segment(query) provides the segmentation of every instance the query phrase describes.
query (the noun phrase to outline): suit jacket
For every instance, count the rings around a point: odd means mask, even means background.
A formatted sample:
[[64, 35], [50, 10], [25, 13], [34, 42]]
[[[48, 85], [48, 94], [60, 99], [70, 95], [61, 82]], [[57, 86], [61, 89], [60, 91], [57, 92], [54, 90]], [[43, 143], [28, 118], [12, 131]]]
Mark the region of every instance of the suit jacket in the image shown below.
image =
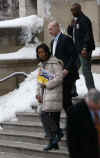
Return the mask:
[[70, 157], [73, 158], [99, 158], [99, 150], [98, 140], [97, 131], [94, 125], [94, 123], [90, 112], [87, 105], [84, 100], [81, 100], [80, 102], [75, 105], [70, 109], [70, 113], [68, 117], [67, 124], [67, 140], [68, 148], [70, 153]]
[[75, 44], [77, 51], [78, 49], [79, 54], [83, 48], [86, 48], [88, 52], [89, 52], [95, 49], [95, 44], [93, 34], [92, 28], [92, 24], [89, 18], [82, 13], [81, 13], [76, 22], [76, 24], [69, 26], [71, 25], [69, 25], [67, 30], [68, 34], [72, 36], [73, 38], [73, 29], [74, 27], [74, 32]]
[[[76, 64], [77, 58], [78, 58], [78, 54], [74, 45], [73, 42], [72, 38], [66, 35], [61, 33], [58, 39], [56, 48], [55, 52], [55, 56], [59, 59], [63, 61], [64, 65], [64, 69], [70, 70], [69, 71], [69, 73], [67, 77], [71, 78], [76, 80], [77, 79], [79, 78], [78, 71]], [[51, 51], [52, 53], [53, 45], [54, 39], [53, 41], [52, 39], [51, 44]]]

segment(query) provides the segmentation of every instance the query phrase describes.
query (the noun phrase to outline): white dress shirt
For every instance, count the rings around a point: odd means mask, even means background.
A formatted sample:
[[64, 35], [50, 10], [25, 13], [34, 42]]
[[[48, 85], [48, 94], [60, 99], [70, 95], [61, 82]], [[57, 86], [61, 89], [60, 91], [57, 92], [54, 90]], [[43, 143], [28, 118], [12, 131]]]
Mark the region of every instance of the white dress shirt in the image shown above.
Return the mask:
[[53, 44], [53, 56], [55, 56], [55, 54], [57, 43], [59, 37], [61, 33], [61, 31], [55, 38]]
[[[75, 25], [74, 23], [73, 32], [73, 41], [75, 44], [75, 26], [76, 24]], [[76, 22], [78, 18], [76, 17], [74, 17], [75, 23], [76, 23]]]

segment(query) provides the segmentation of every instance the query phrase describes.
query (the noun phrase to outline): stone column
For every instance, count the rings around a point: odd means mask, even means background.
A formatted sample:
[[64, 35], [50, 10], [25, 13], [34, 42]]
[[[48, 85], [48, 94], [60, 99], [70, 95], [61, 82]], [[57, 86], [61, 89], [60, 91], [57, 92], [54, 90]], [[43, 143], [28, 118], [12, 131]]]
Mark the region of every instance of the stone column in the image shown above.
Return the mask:
[[19, 0], [19, 17], [23, 17], [26, 16], [26, 9], [25, 4], [25, 0]]
[[37, 0], [31, 1], [33, 0], [19, 0], [19, 16], [22, 17], [34, 14], [37, 14]]
[[97, 6], [98, 16], [98, 37], [97, 46], [100, 46], [100, 5]]
[[44, 17], [43, 2], [43, 0], [37, 0], [37, 13], [39, 16]]
[[100, 42], [100, 6], [98, 6], [96, 0], [87, 0], [83, 2], [82, 5], [83, 11], [85, 14], [86, 15], [91, 19], [92, 23], [94, 36], [96, 44], [97, 46]]

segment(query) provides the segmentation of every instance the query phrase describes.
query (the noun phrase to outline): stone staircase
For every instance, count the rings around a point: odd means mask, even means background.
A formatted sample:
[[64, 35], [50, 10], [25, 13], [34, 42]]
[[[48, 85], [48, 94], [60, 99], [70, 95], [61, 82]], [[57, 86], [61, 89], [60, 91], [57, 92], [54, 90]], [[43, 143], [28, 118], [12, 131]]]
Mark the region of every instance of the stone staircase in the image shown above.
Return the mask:
[[[35, 113], [31, 111], [31, 112], [18, 113], [17, 116], [18, 120], [17, 121], [5, 122], [1, 124], [1, 125], [3, 129], [0, 130], [0, 158], [48, 158], [68, 158], [69, 156], [66, 145], [65, 140], [65, 138], [64, 137], [60, 143], [59, 142], [60, 150], [54, 150], [47, 152], [43, 151], [44, 146], [46, 145], [48, 141], [46, 140], [48, 139], [44, 138], [44, 132], [40, 121], [39, 114]], [[64, 128], [65, 126], [65, 116], [64, 112], [62, 112], [61, 119], [61, 127]]]

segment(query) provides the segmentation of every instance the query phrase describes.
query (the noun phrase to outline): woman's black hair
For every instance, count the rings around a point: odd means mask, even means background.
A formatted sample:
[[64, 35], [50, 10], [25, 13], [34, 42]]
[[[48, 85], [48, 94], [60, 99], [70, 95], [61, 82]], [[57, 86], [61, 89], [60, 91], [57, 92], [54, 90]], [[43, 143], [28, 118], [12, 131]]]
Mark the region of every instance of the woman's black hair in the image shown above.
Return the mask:
[[51, 55], [51, 53], [48, 46], [44, 43], [43, 43], [41, 44], [38, 46], [37, 46], [36, 50], [36, 54], [37, 58], [39, 58], [38, 53], [38, 49], [42, 48], [43, 50], [44, 48], [45, 54], [46, 52], [49, 58]]

